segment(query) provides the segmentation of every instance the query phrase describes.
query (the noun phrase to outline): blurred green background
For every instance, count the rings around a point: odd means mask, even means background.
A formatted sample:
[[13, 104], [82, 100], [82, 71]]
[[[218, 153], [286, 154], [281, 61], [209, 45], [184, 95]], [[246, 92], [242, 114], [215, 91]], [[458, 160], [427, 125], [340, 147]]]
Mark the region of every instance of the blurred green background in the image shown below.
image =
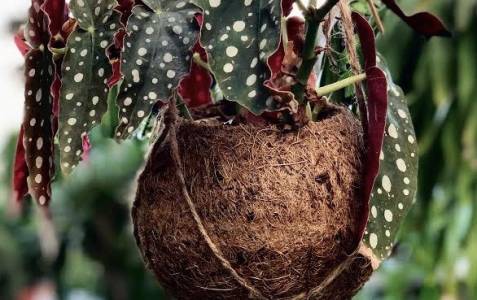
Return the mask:
[[[395, 248], [391, 259], [387, 260], [355, 299], [477, 299], [477, 220], [474, 216], [477, 212], [477, 98], [477, 24], [477, 0], [406, 0], [399, 2], [406, 11], [429, 10], [442, 17], [454, 33], [453, 39], [433, 39], [428, 41], [416, 35], [389, 12], [384, 13], [386, 34], [379, 38], [379, 50], [386, 58], [397, 82], [407, 93], [420, 143], [420, 167], [418, 200], [400, 232], [400, 241]], [[54, 226], [42, 217], [42, 212], [28, 202], [20, 210], [8, 201], [11, 164], [15, 142], [14, 134], [2, 153], [0, 174], [0, 299], [37, 299], [38, 295], [48, 297], [43, 299], [167, 299], [143, 265], [132, 236], [129, 212], [133, 182], [147, 147], [144, 142], [133, 141], [118, 145], [103, 137], [105, 133], [97, 129], [93, 136], [94, 149], [88, 163], [84, 164], [67, 180], [59, 178], [54, 187], [55, 198], [52, 207]]]

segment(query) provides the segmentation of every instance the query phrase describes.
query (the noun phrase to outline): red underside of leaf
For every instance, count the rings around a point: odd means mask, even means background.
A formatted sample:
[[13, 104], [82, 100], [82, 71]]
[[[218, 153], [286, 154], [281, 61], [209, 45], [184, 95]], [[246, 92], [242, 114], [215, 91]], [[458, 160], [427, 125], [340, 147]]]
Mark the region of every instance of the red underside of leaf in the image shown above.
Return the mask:
[[[210, 92], [210, 88], [213, 83], [213, 79], [211, 75], [207, 70], [193, 62], [192, 61], [190, 72], [179, 84], [178, 91], [186, 105], [192, 108], [208, 105], [212, 103], [212, 97]], [[206, 51], [198, 40], [192, 49], [192, 53], [199, 53], [201, 60], [207, 62], [208, 60]], [[202, 14], [197, 14], [195, 19], [199, 26], [203, 26], [203, 18]]]
[[82, 159], [84, 161], [88, 161], [92, 147], [89, 137], [86, 133], [85, 135], [82, 136], [82, 150], [83, 148]]
[[132, 9], [135, 3], [134, 4], [134, 0], [119, 0], [118, 2], [119, 6], [115, 8], [121, 13], [121, 21], [125, 26], [127, 23], [127, 21], [130, 16], [132, 12]]
[[[190, 73], [180, 83], [178, 91], [184, 101], [189, 107], [194, 108], [206, 105], [211, 104], [212, 100], [210, 92], [210, 88], [213, 83], [213, 79], [207, 70], [200, 66], [195, 63], [192, 63]], [[194, 46], [193, 51], [195, 53], [199, 53], [201, 58], [205, 62], [207, 62], [207, 55], [204, 48], [198, 43]]]
[[446, 28], [441, 20], [437, 17], [429, 13], [425, 12], [418, 13], [410, 16], [406, 15], [394, 0], [382, 0], [383, 3], [393, 12], [398, 16], [412, 28], [417, 32], [429, 38], [435, 36], [449, 37], [452, 36], [451, 32]]
[[110, 59], [112, 66], [112, 75], [108, 80], [107, 84], [110, 88], [118, 83], [122, 79], [123, 75], [121, 71], [121, 51], [124, 46], [124, 42], [126, 35], [126, 31], [123, 27], [114, 35], [114, 44], [108, 48], [108, 55]]
[[354, 12], [352, 16], [354, 22], [360, 39], [365, 62], [367, 78], [366, 82], [367, 90], [368, 122], [368, 129], [365, 133], [365, 140], [367, 144], [367, 148], [362, 185], [362, 209], [358, 212], [360, 222], [358, 228], [359, 238], [357, 244], [361, 241], [368, 221], [369, 211], [369, 201], [374, 184], [379, 171], [380, 163], [379, 158], [383, 143], [386, 119], [387, 107], [387, 81], [384, 73], [376, 65], [376, 54], [375, 39], [373, 31], [368, 22], [360, 15]]
[[28, 186], [27, 179], [29, 174], [25, 156], [26, 155], [25, 150], [23, 143], [24, 135], [24, 130], [22, 125], [19, 135], [17, 143], [13, 171], [12, 187], [13, 189], [13, 200], [19, 202], [28, 194]]
[[48, 28], [49, 30], [50, 36], [53, 40], [57, 38], [59, 39], [63, 39], [61, 34], [64, 23], [68, 20], [68, 15], [69, 11], [67, 6], [64, 0], [45, 0], [44, 4], [43, 4], [42, 8], [46, 15], [49, 24]]
[[18, 49], [23, 56], [25, 56], [31, 49], [26, 42], [24, 36], [24, 31], [20, 29], [14, 37], [14, 41]]
[[[301, 54], [304, 44], [305, 24], [302, 18], [294, 17], [287, 20], [287, 32], [290, 50], [285, 51], [283, 40], [281, 41], [278, 50], [267, 59], [271, 72], [271, 78], [265, 82], [265, 85], [269, 90], [272, 95], [280, 97], [282, 99], [287, 99], [285, 102], [294, 100], [294, 95], [290, 92], [293, 84], [284, 79], [292, 73], [295, 73], [297, 64], [296, 60]], [[312, 89], [316, 88], [317, 79], [316, 74], [313, 72], [308, 80], [308, 87]], [[276, 113], [265, 113], [261, 116], [269, 120], [275, 120], [277, 115]]]
[[[60, 76], [59, 71], [56, 71], [55, 74], [54, 80], [51, 87], [51, 93], [53, 97], [53, 114], [57, 119], [59, 115], [59, 100], [60, 96], [61, 80]], [[55, 69], [59, 70], [58, 65]], [[56, 128], [55, 131], [56, 133]]]
[[134, 0], [119, 0], [118, 2], [119, 6], [114, 9], [118, 10], [121, 14], [121, 22], [123, 26], [118, 31], [115, 35], [114, 39], [114, 43], [108, 50], [109, 57], [111, 61], [112, 65], [112, 70], [113, 72], [107, 83], [110, 88], [115, 85], [121, 80], [123, 76], [121, 72], [121, 50], [123, 49], [126, 32], [124, 26], [126, 26], [128, 19], [131, 15], [134, 4]]
[[282, 8], [283, 14], [284, 16], [288, 16], [291, 12], [293, 8], [293, 2], [294, 4], [295, 0], [282, 0]]

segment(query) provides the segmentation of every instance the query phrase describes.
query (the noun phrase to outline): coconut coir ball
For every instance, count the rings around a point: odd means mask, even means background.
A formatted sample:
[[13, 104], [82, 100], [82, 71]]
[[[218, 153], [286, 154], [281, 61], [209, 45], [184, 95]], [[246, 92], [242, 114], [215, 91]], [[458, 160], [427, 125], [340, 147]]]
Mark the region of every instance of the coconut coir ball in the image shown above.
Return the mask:
[[356, 247], [357, 234], [355, 224], [362, 209], [359, 197], [363, 158], [362, 130], [358, 121], [348, 110], [334, 107], [321, 121], [310, 124], [296, 132], [286, 133], [274, 127], [259, 128], [248, 125], [214, 125], [181, 121], [176, 125], [177, 139], [182, 169], [178, 172], [170, 140], [156, 143], [139, 181], [133, 212], [136, 238], [144, 259], [163, 287], [172, 295], [178, 299], [348, 299], [365, 283], [372, 271], [369, 260], [363, 256], [353, 253]]

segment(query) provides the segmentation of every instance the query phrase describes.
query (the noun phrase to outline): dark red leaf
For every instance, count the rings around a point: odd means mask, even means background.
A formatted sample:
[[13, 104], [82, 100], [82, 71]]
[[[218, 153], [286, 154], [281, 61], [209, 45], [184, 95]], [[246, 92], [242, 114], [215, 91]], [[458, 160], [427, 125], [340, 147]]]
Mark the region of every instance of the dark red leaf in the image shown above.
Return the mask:
[[393, 12], [398, 16], [412, 28], [417, 32], [423, 35], [428, 38], [435, 36], [449, 37], [453, 35], [445, 26], [441, 20], [437, 17], [427, 12], [423, 12], [419, 13], [409, 16], [406, 15], [394, 0], [382, 0], [383, 3]]
[[[180, 82], [179, 86], [178, 91], [181, 96], [183, 100], [188, 106], [192, 108], [199, 107], [204, 105], [211, 104], [212, 100], [210, 89], [213, 83], [213, 79], [209, 72], [201, 66], [197, 65], [196, 63], [192, 63], [190, 73]], [[207, 62], [207, 55], [204, 48], [198, 43], [193, 47], [193, 53], [199, 53], [201, 58], [205, 62]]]
[[[201, 66], [194, 62], [191, 65], [190, 73], [183, 78], [179, 84], [178, 91], [183, 100], [188, 107], [194, 108], [210, 104], [212, 103], [212, 98], [210, 90], [213, 83], [213, 78], [209, 71], [205, 69]], [[201, 60], [205, 62], [208, 62], [207, 54], [204, 48], [200, 43], [200, 37], [192, 49], [192, 53], [199, 53]], [[203, 25], [203, 14], [196, 14], [195, 20], [199, 26]]]
[[362, 54], [364, 55], [365, 69], [366, 70], [369, 68], [376, 66], [376, 48], [375, 37], [374, 33], [366, 19], [357, 13], [353, 13], [352, 18], [359, 36], [361, 43]]
[[108, 83], [107, 83], [110, 88], [118, 83], [123, 77], [121, 70], [121, 66], [122, 62], [121, 56], [122, 50], [124, 46], [124, 41], [127, 34], [125, 28], [121, 28], [114, 36], [114, 43], [107, 50], [108, 56], [112, 65], [112, 75], [108, 79]]
[[[45, 0], [42, 8], [48, 23], [48, 31], [50, 38], [49, 47], [56, 48], [65, 48], [66, 40], [69, 34], [65, 34], [63, 28], [64, 24], [68, 21], [69, 17], [68, 18], [69, 10], [65, 0]], [[54, 63], [54, 69], [53, 82], [51, 86], [50, 92], [53, 99], [53, 104], [52, 109], [54, 118], [52, 121], [53, 136], [56, 132], [58, 127], [59, 105], [61, 82], [61, 70], [62, 58], [57, 58]]]
[[[293, 41], [294, 51], [296, 53], [301, 53], [304, 44], [304, 40], [305, 24], [303, 19], [296, 17], [292, 17], [287, 20], [287, 32], [289, 41]], [[283, 61], [285, 54], [282, 40], [277, 51], [269, 57], [268, 62], [272, 74], [272, 78], [279, 75], [281, 71]]]
[[[59, 113], [59, 100], [60, 96], [61, 80], [60, 76], [59, 71], [55, 72], [54, 80], [51, 87], [51, 94], [53, 97], [53, 106], [52, 108], [54, 117], [58, 119]], [[59, 70], [58, 66], [56, 69]], [[56, 133], [56, 128], [55, 131]]]
[[[268, 62], [271, 72], [271, 79], [266, 81], [265, 85], [269, 90], [272, 95], [282, 99], [282, 102], [287, 103], [293, 101], [294, 97], [290, 90], [294, 82], [289, 80], [291, 78], [290, 75], [296, 72], [296, 67], [299, 63], [299, 58], [304, 45], [305, 27], [305, 23], [303, 19], [296, 17], [292, 17], [287, 20], [287, 25], [288, 47], [290, 48], [285, 51], [283, 39], [280, 43], [280, 45], [276, 52], [269, 57]], [[308, 87], [314, 89], [316, 86], [317, 77], [313, 72], [308, 81]]]
[[12, 182], [13, 196], [13, 200], [19, 202], [28, 194], [28, 186], [27, 179], [29, 174], [27, 165], [25, 157], [25, 150], [23, 142], [24, 140], [24, 129], [22, 125], [18, 138], [13, 169], [13, 178]]
[[284, 16], [288, 16], [291, 12], [293, 8], [293, 3], [296, 1], [294, 0], [282, 0], [282, 11]]
[[121, 21], [125, 26], [127, 23], [127, 21], [130, 16], [132, 12], [132, 9], [134, 5], [134, 0], [119, 0], [118, 3], [119, 4], [116, 8], [117, 10], [121, 12]]
[[121, 21], [122, 25], [114, 37], [114, 43], [107, 49], [109, 58], [111, 62], [112, 66], [112, 74], [108, 80], [108, 85], [110, 88], [118, 83], [123, 77], [121, 70], [122, 60], [121, 55], [124, 45], [124, 41], [127, 33], [125, 27], [129, 18], [132, 14], [132, 10], [135, 4], [134, 0], [119, 0], [118, 5], [115, 9], [121, 13]]
[[360, 15], [354, 12], [352, 16], [354, 22], [361, 42], [361, 46], [365, 61], [365, 69], [367, 77], [366, 84], [367, 89], [368, 127], [367, 132], [365, 132], [365, 140], [367, 144], [366, 158], [362, 184], [363, 207], [359, 213], [360, 223], [358, 227], [359, 241], [361, 241], [363, 235], [368, 221], [369, 211], [369, 201], [374, 184], [379, 171], [380, 162], [379, 158], [383, 143], [386, 119], [387, 107], [387, 81], [384, 72], [376, 66], [376, 54], [375, 39], [373, 31], [368, 22]]
[[53, 43], [58, 39], [63, 40], [62, 34], [62, 29], [64, 24], [68, 19], [68, 8], [64, 0], [45, 0], [42, 8], [45, 14], [48, 19], [48, 27], [51, 39]]

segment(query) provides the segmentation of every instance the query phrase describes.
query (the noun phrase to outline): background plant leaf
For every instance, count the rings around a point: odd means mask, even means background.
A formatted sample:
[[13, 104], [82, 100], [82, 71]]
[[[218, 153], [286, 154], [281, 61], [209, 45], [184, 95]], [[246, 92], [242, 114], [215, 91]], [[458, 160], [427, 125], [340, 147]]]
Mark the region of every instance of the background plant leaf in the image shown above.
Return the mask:
[[113, 37], [119, 26], [120, 14], [113, 9], [118, 3], [114, 0], [104, 0], [100, 2], [93, 0], [73, 0], [70, 5], [72, 14], [77, 20], [79, 26], [72, 32], [67, 41], [67, 50], [63, 63], [60, 108], [59, 143], [60, 151], [61, 169], [68, 175], [81, 159], [82, 151], [82, 138], [92, 128], [100, 123], [102, 117], [107, 110], [108, 80], [112, 73], [112, 68], [105, 49], [113, 42]]
[[201, 41], [209, 55], [209, 63], [219, 86], [227, 100], [236, 102], [256, 114], [260, 114], [267, 109], [267, 102], [268, 92], [263, 83], [269, 76], [270, 70], [267, 64], [267, 60], [278, 47], [280, 42], [280, 22], [282, 13], [281, 0], [268, 1], [250, 0], [243, 1], [197, 0], [195, 2], [205, 11], [204, 24], [202, 31]]
[[386, 133], [382, 151], [380, 155], [381, 164], [378, 177], [371, 197], [371, 213], [364, 238], [364, 242], [368, 245], [378, 259], [383, 260], [389, 256], [395, 241], [397, 233], [404, 218], [411, 208], [415, 198], [417, 190], [418, 160], [418, 147], [411, 117], [404, 93], [400, 87], [393, 83], [392, 78], [385, 63], [380, 58], [380, 67], [387, 71], [388, 87], [388, 96], [389, 100], [386, 123]]
[[124, 81], [118, 99], [120, 122], [117, 131], [117, 137], [123, 139], [129, 137], [138, 127], [141, 122], [148, 117], [154, 104], [158, 101], [167, 101], [170, 97], [182, 78], [189, 72], [191, 56], [190, 50], [196, 42], [199, 28], [195, 21], [195, 14], [200, 12], [195, 5], [182, 1], [149, 0], [143, 1], [145, 5], [139, 5], [133, 8], [132, 14], [128, 21], [127, 32], [122, 58], [122, 72], [124, 76]]

